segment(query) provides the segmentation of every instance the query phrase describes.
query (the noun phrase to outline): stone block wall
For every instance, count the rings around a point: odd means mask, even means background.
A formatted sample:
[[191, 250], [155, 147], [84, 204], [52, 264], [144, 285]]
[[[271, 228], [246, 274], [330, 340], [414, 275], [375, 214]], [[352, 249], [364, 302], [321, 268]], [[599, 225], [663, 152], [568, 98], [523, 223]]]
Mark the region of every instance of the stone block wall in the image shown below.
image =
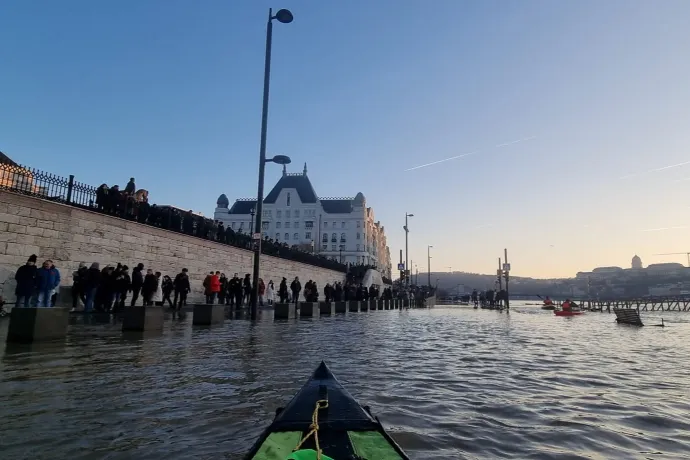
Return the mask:
[[[93, 262], [100, 262], [101, 268], [108, 264], [115, 266], [118, 262], [128, 265], [131, 271], [139, 262], [172, 278], [183, 268], [188, 268], [192, 290], [189, 303], [203, 299], [203, 279], [211, 270], [224, 272], [230, 278], [236, 271], [240, 277], [253, 270], [253, 252], [202, 239], [48, 201], [16, 194], [0, 190], [0, 294], [8, 301], [14, 301], [14, 275], [18, 267], [24, 264], [31, 254], [37, 254], [39, 266], [44, 259], [52, 259], [62, 276], [61, 303], [66, 302], [65, 287], [71, 286], [73, 273], [83, 261], [89, 266]], [[315, 281], [321, 292], [327, 282], [344, 281], [344, 273], [274, 257], [261, 255], [261, 276], [267, 284], [272, 278], [277, 292], [282, 277], [287, 277], [288, 283], [298, 275], [303, 285], [310, 279]]]

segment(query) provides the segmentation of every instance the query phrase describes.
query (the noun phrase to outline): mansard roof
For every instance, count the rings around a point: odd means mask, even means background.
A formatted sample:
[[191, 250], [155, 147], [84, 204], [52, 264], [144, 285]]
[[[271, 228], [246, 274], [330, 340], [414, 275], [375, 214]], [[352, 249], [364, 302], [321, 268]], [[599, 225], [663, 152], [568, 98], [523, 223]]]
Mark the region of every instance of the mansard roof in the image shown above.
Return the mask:
[[264, 203], [269, 204], [274, 204], [283, 189], [295, 189], [297, 192], [302, 203], [317, 203], [317, 196], [309, 179], [304, 173], [285, 173], [280, 179], [274, 187], [264, 199]]

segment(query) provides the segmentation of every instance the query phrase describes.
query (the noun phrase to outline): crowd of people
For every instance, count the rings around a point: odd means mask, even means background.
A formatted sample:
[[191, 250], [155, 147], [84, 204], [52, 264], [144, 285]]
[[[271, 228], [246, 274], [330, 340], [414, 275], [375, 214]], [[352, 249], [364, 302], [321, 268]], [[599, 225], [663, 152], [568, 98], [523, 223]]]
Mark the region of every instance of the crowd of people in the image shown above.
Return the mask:
[[507, 297], [507, 292], [503, 289], [501, 290], [491, 289], [484, 291], [479, 291], [475, 289], [471, 293], [470, 297], [475, 307], [480, 306], [486, 308], [501, 308], [504, 304], [505, 300]]
[[[127, 305], [135, 307], [139, 301], [144, 306], [167, 305], [177, 312], [187, 305], [187, 296], [192, 291], [188, 271], [185, 267], [172, 278], [139, 263], [131, 270], [124, 264], [102, 266], [98, 261], [88, 265], [82, 262], [72, 274], [71, 298], [72, 310], [77, 310], [81, 301], [86, 312], [94, 311], [116, 313]], [[41, 267], [37, 267], [37, 255], [32, 255], [16, 272], [15, 306], [20, 308], [35, 307], [50, 307], [55, 306], [61, 280], [60, 272], [51, 260], [45, 260]], [[241, 307], [251, 304], [253, 294], [251, 274], [246, 274], [241, 279], [238, 272], [229, 277], [219, 271], [212, 271], [202, 280], [206, 303]], [[299, 302], [302, 295], [307, 302], [319, 302], [319, 289], [315, 281], [309, 280], [303, 286], [297, 276], [288, 284], [287, 278], [283, 277], [277, 290], [272, 279], [266, 283], [259, 277], [259, 306], [273, 305], [278, 297], [281, 302]], [[383, 289], [376, 285], [366, 287], [351, 273], [344, 283], [339, 281], [325, 284], [323, 291], [325, 302], [356, 300], [363, 301], [371, 299], [392, 299], [399, 295], [389, 286]]]
[[[98, 211], [168, 230], [179, 232], [233, 246], [253, 250], [255, 244], [250, 233], [244, 233], [240, 230], [236, 231], [229, 227], [225, 227], [222, 222], [207, 218], [189, 211], [182, 211], [170, 206], [159, 206], [149, 203], [147, 190], [142, 189], [136, 190], [135, 179], [131, 178], [124, 190], [120, 190], [119, 185], [109, 186], [103, 183], [97, 188], [95, 203], [92, 204]], [[348, 266], [335, 260], [305, 250], [296, 245], [291, 246], [286, 243], [264, 237], [261, 243], [261, 252], [268, 255], [296, 261], [346, 273]]]

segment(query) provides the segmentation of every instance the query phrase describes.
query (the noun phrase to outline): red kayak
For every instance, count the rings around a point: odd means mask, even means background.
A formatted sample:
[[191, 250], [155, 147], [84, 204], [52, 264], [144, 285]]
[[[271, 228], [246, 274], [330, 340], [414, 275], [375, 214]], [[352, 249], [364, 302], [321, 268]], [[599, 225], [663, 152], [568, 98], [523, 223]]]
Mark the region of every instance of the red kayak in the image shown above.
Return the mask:
[[554, 314], [557, 316], [574, 316], [581, 315], [585, 312], [581, 311], [577, 311], [561, 310], [554, 310]]

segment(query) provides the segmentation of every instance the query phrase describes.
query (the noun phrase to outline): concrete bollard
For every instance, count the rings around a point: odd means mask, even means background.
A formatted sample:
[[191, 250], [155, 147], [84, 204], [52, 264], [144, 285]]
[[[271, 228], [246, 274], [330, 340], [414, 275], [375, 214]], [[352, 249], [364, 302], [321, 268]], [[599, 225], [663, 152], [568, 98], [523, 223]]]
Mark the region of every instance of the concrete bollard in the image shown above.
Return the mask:
[[335, 308], [334, 303], [330, 302], [319, 302], [320, 315], [331, 315], [335, 313]]
[[159, 306], [126, 306], [123, 311], [123, 320], [122, 331], [162, 331], [164, 322], [164, 309]]
[[218, 304], [195, 304], [193, 307], [193, 325], [202, 325], [223, 324], [225, 317], [225, 306]]
[[369, 302], [367, 301], [361, 301], [360, 304], [360, 311], [368, 311], [369, 307]]
[[60, 339], [66, 338], [69, 319], [69, 309], [55, 307], [53, 308], [12, 308], [6, 341], [10, 343], [28, 343]]
[[358, 301], [348, 301], [348, 311], [351, 312], [359, 312], [360, 310], [360, 302]]
[[300, 312], [299, 317], [318, 317], [320, 313], [319, 308], [319, 302], [300, 302]]
[[346, 313], [347, 311], [347, 302], [341, 301], [334, 303], [334, 310], [336, 314], [339, 313]]
[[377, 303], [377, 308], [378, 310], [382, 310], [386, 309], [385, 306], [385, 300], [381, 299], [379, 299]]
[[369, 309], [374, 311], [378, 309], [378, 301], [375, 299], [369, 299]]
[[297, 306], [293, 303], [275, 303], [274, 306], [274, 319], [292, 319], [296, 318], [297, 314]]

